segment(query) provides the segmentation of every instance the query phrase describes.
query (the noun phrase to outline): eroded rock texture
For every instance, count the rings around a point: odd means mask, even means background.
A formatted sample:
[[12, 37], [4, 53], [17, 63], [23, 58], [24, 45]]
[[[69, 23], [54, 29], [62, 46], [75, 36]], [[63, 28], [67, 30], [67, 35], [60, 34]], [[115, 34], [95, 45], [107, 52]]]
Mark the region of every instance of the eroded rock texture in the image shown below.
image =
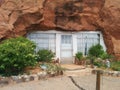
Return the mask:
[[89, 30], [94, 31], [98, 30], [103, 32], [105, 43], [107, 47], [107, 51], [111, 54], [115, 54], [116, 56], [120, 57], [120, 29], [120, 0], [0, 0], [0, 40], [1, 40], [12, 37], [21, 36], [25, 35], [28, 32], [34, 30], [51, 30], [49, 29], [62, 30], [80, 31]]

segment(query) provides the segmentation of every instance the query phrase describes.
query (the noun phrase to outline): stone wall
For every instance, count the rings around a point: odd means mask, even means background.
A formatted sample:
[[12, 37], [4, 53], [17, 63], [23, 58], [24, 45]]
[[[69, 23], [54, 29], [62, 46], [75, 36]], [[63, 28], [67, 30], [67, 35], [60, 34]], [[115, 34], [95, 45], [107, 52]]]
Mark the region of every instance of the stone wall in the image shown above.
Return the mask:
[[107, 47], [107, 51], [111, 54], [115, 54], [119, 59], [120, 55], [120, 46], [119, 48], [120, 42], [120, 34], [119, 36], [120, 30], [120, 4], [120, 0], [72, 0], [0, 0], [0, 40], [1, 40], [12, 37], [22, 36], [26, 35], [27, 32], [34, 30], [51, 30], [49, 29], [72, 31], [86, 31], [91, 30], [89, 31], [94, 31], [98, 30], [102, 32], [104, 37], [105, 43]]

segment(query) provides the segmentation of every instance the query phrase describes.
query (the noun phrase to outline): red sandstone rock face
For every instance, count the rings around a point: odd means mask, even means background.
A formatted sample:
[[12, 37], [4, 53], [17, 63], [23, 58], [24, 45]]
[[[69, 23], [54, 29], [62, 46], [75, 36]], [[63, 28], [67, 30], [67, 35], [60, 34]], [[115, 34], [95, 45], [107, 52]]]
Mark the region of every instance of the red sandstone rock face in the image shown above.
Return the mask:
[[115, 1], [111, 0], [106, 0], [105, 4], [101, 11], [100, 12], [100, 17], [102, 20], [98, 22], [99, 26], [103, 28], [107, 35], [105, 36], [106, 38], [105, 37], [106, 44], [108, 48], [108, 50], [110, 53], [114, 53], [115, 55], [120, 57], [120, 0], [113, 0]]
[[0, 0], [0, 40], [11, 37], [22, 36], [26, 34], [28, 32], [32, 30], [51, 30], [49, 29], [62, 30], [80, 31], [89, 30], [98, 30], [102, 31], [107, 48], [107, 51], [112, 54], [118, 55], [119, 57], [120, 53], [120, 46], [119, 48], [120, 42], [120, 29], [120, 4], [120, 0], [72, 0]]

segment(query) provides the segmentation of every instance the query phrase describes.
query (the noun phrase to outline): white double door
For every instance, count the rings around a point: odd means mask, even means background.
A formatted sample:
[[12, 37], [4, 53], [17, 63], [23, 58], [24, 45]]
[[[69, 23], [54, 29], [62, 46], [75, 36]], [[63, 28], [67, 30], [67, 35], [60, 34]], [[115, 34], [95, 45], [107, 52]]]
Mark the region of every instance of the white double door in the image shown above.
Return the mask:
[[62, 63], [66, 63], [70, 62], [70, 63], [74, 61], [72, 61], [73, 55], [73, 40], [72, 35], [61, 35], [61, 41], [60, 45], [61, 43], [60, 48], [60, 53], [61, 61]]

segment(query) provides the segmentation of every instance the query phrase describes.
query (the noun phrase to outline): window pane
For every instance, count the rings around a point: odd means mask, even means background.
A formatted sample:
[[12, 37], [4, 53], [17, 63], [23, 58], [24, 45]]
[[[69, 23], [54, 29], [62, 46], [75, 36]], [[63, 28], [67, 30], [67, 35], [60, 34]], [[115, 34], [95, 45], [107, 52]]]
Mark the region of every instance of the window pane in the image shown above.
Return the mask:
[[35, 42], [37, 46], [36, 51], [38, 51], [40, 49], [46, 49], [51, 50], [55, 52], [55, 44], [56, 34], [46, 33], [40, 33], [34, 32], [30, 34], [29, 33], [28, 37], [30, 40]]
[[95, 45], [99, 43], [100, 43], [100, 35], [96, 33], [79, 33], [81, 34], [77, 34], [77, 49], [78, 51], [83, 53], [84, 55], [87, 54], [88, 54], [88, 52], [89, 48], [93, 45]]
[[61, 38], [61, 43], [64, 44], [71, 44], [72, 42], [72, 35], [62, 35]]

